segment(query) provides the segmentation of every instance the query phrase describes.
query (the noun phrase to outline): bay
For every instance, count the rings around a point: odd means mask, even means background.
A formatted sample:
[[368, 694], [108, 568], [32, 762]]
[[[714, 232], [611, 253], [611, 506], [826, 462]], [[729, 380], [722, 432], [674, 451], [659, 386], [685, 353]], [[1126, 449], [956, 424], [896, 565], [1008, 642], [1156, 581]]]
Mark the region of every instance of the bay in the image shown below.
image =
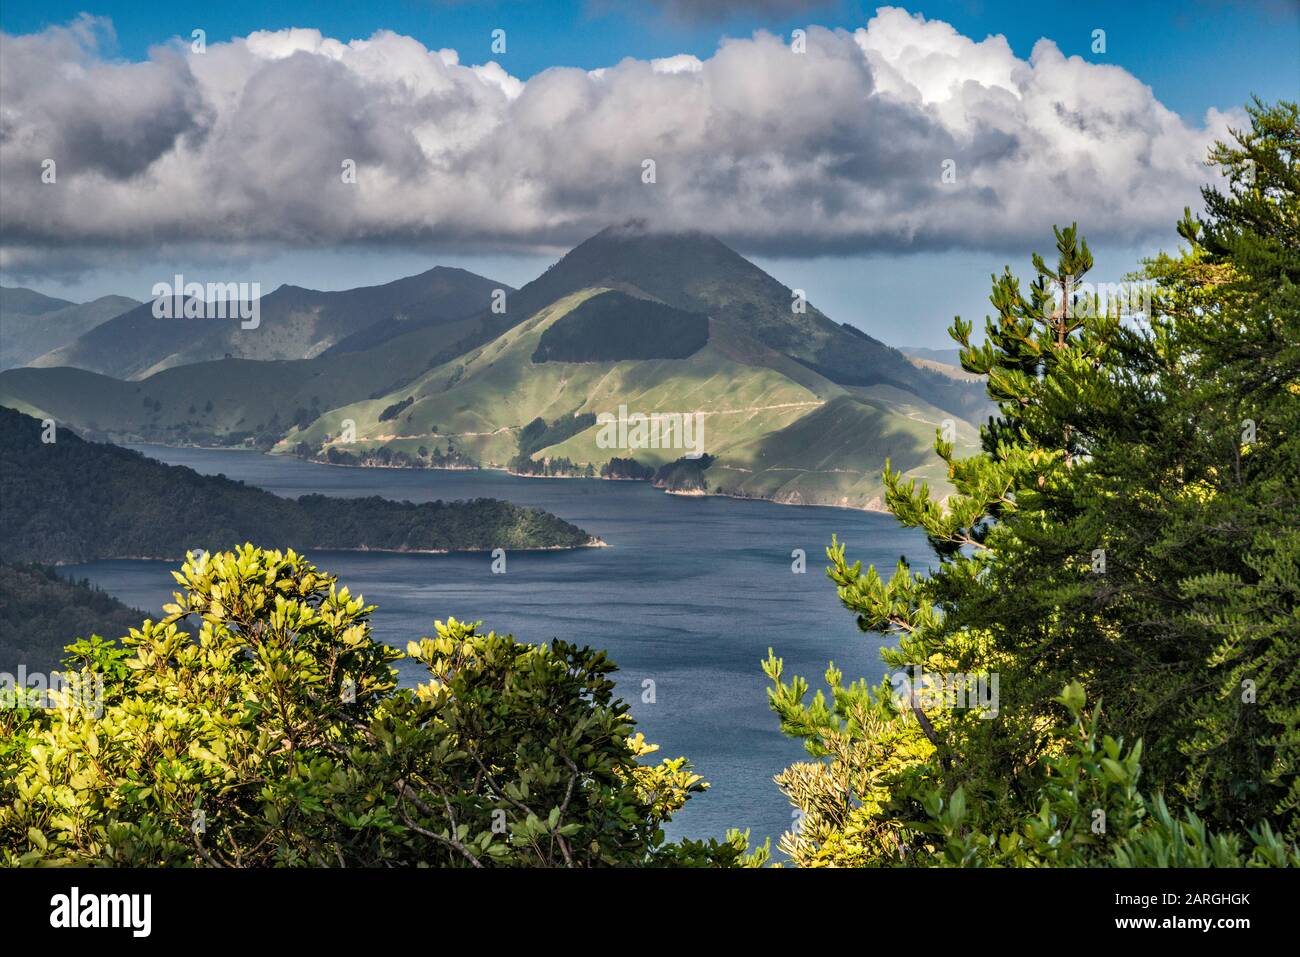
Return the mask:
[[[431, 631], [433, 619], [482, 620], [485, 627], [534, 643], [559, 638], [607, 650], [616, 663], [619, 692], [630, 705], [638, 727], [667, 756], [686, 755], [711, 787], [673, 820], [669, 836], [720, 837], [730, 827], [748, 828], [757, 843], [790, 829], [793, 811], [771, 778], [790, 763], [808, 759], [800, 743], [784, 738], [768, 706], [761, 663], [770, 646], [785, 660], [786, 676], [804, 675], [817, 689], [831, 660], [849, 680], [863, 676], [876, 683], [885, 672], [879, 658], [882, 635], [860, 633], [824, 573], [824, 549], [834, 533], [849, 544], [849, 558], [875, 564], [887, 575], [902, 555], [917, 569], [927, 567], [930, 556], [923, 537], [888, 515], [844, 509], [783, 506], [765, 502], [669, 495], [641, 482], [521, 478], [501, 472], [342, 468], [256, 452], [143, 446], [132, 447], [160, 461], [247, 482], [284, 497], [315, 493], [346, 497], [375, 495], [414, 502], [490, 497], [546, 509], [602, 538], [610, 548], [507, 553], [505, 574], [493, 574], [489, 554], [416, 555], [369, 552], [311, 551], [309, 558], [378, 607], [373, 620], [375, 637], [398, 648]], [[68, 577], [87, 578], [128, 604], [155, 615], [173, 588], [166, 561], [110, 560], [63, 567]], [[791, 571], [796, 548], [807, 554], [806, 574]], [[420, 680], [416, 668], [401, 669], [405, 685]]]

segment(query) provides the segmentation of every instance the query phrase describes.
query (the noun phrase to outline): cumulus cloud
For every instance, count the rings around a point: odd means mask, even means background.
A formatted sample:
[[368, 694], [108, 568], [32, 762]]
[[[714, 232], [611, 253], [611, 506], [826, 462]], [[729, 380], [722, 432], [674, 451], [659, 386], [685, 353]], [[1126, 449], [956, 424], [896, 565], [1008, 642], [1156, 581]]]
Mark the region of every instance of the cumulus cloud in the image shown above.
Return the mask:
[[[5, 186], [0, 265], [10, 270], [57, 270], [62, 262], [191, 243], [269, 243], [298, 248], [349, 243], [414, 243], [504, 251], [556, 249], [635, 216], [668, 229], [705, 229], [748, 251], [786, 255], [938, 248], [990, 248], [1040, 242], [1052, 223], [1078, 219], [1090, 236], [1133, 240], [1167, 233], [1176, 210], [1197, 202], [1207, 144], [1226, 135], [1227, 116], [1211, 110], [1201, 125], [1188, 125], [1123, 68], [1066, 57], [1047, 39], [1019, 60], [1001, 36], [974, 42], [947, 25], [886, 7], [856, 32], [808, 28], [805, 53], [770, 33], [726, 41], [706, 60], [686, 55], [647, 61], [627, 59], [596, 71], [556, 67], [522, 81], [495, 64], [464, 65], [454, 50], [433, 50], [393, 32], [345, 43], [306, 29], [256, 33], [196, 52], [180, 41], [154, 49], [146, 62], [122, 62], [103, 53], [106, 24], [88, 19], [33, 35], [0, 35], [0, 174]], [[57, 161], [57, 183], [41, 183], [42, 161]], [[656, 183], [643, 183], [644, 160], [656, 161]], [[345, 159], [356, 163], [356, 183], [341, 181]], [[946, 162], [956, 181], [942, 181]]]

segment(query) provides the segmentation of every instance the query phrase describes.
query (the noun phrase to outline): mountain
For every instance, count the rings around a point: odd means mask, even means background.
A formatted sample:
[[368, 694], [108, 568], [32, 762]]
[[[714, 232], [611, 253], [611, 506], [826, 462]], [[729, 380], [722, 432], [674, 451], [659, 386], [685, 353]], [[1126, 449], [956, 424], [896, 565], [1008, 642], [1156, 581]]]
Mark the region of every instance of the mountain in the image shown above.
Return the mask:
[[224, 550], [248, 541], [280, 549], [362, 549], [404, 551], [478, 551], [495, 549], [572, 548], [595, 543], [589, 534], [549, 513], [487, 498], [466, 502], [412, 504], [379, 498], [337, 499], [311, 494], [292, 501], [220, 476], [203, 476], [187, 468], [166, 465], [117, 446], [87, 442], [66, 429], [56, 430], [54, 442], [44, 443], [42, 423], [11, 409], [0, 409], [0, 562], [76, 562], [118, 557], [181, 559], [189, 549]]
[[19, 287], [7, 287], [0, 284], [0, 314], [13, 313], [30, 316], [42, 315], [75, 305], [72, 301], [48, 296], [27, 288]]
[[920, 347], [899, 347], [901, 351], [918, 367], [931, 370], [956, 380], [970, 382], [980, 382], [983, 377], [965, 371], [961, 366], [959, 348], [935, 349]]
[[[881, 507], [880, 475], [886, 461], [942, 491], [947, 487], [945, 468], [933, 452], [934, 432], [950, 424], [958, 446], [974, 448], [978, 432], [972, 423], [988, 406], [982, 385], [916, 366], [910, 359], [851, 326], [837, 325], [810, 305], [797, 311], [793, 292], [716, 239], [701, 233], [661, 233], [635, 223], [597, 233], [508, 299], [510, 327], [494, 336], [486, 325], [474, 347], [394, 390], [332, 410], [286, 435], [277, 449], [348, 463], [438, 464], [454, 450], [456, 460], [511, 467], [532, 474], [591, 474], [621, 459], [613, 474], [653, 474], [688, 454], [707, 452], [686, 489], [796, 503]], [[705, 433], [702, 447], [609, 448], [595, 419], [619, 412], [697, 416]], [[543, 448], [522, 441], [529, 431], [557, 437]], [[355, 443], [339, 441], [347, 422], [355, 426]]]
[[899, 351], [912, 358], [932, 361], [960, 369], [960, 349], [954, 348], [937, 349], [921, 347], [899, 347]]
[[562, 298], [584, 289], [605, 288], [651, 299], [688, 312], [703, 313], [843, 386], [889, 385], [909, 390], [925, 401], [960, 415], [982, 414], [987, 402], [983, 387], [956, 383], [946, 376], [918, 369], [903, 354], [849, 325], [834, 323], [809, 302], [795, 312], [793, 291], [713, 237], [701, 232], [660, 232], [641, 222], [634, 222], [606, 229], [579, 245], [538, 278], [509, 297], [509, 312], [518, 322]]
[[[699, 315], [595, 287], [566, 296], [483, 345], [439, 365], [395, 391], [328, 411], [305, 427], [291, 430], [277, 448], [331, 461], [386, 464], [431, 464], [454, 449], [459, 461], [519, 467], [518, 454], [533, 462], [562, 461], [568, 474], [588, 474], [617, 458], [630, 458], [652, 471], [698, 450], [712, 457], [702, 475], [710, 492], [796, 503], [881, 507], [880, 474], [886, 458], [915, 477], [943, 488], [947, 474], [932, 449], [936, 430], [951, 422], [958, 445], [974, 448], [978, 431], [967, 421], [891, 384], [841, 385], [738, 330], [737, 324], [706, 318], [707, 338], [700, 343]], [[704, 430], [699, 448], [661, 442], [659, 448], [612, 447], [603, 442], [598, 417], [620, 411], [689, 416]], [[619, 310], [656, 317], [633, 336], [617, 321], [609, 321], [602, 336], [588, 330], [591, 315], [609, 317]], [[565, 327], [574, 322], [589, 333], [582, 352], [555, 357], [555, 345], [573, 342]], [[555, 437], [544, 448], [523, 436], [539, 433]], [[347, 420], [355, 427], [355, 442], [340, 440]]]
[[125, 379], [142, 379], [163, 369], [227, 357], [266, 360], [290, 360], [316, 357], [374, 324], [383, 324], [384, 333], [376, 338], [376, 344], [401, 334], [403, 323], [411, 323], [411, 328], [465, 319], [489, 308], [494, 290], [513, 291], [508, 286], [458, 268], [436, 267], [429, 271], [382, 285], [330, 292], [285, 285], [260, 298], [257, 327], [245, 328], [238, 318], [156, 318], [151, 300], [90, 331], [65, 346], [43, 354], [29, 363], [36, 367], [69, 366]]
[[114, 639], [139, 626], [146, 615], [127, 606], [86, 581], [71, 581], [60, 577], [54, 569], [38, 565], [20, 565], [0, 563], [0, 672], [16, 674], [19, 666], [25, 666], [29, 672], [49, 673], [57, 669], [64, 656], [64, 648], [78, 640], [94, 635]]
[[0, 370], [20, 366], [50, 351], [66, 345], [103, 323], [137, 305], [137, 301], [126, 297], [109, 295], [81, 304], [46, 296], [28, 289], [16, 287], [0, 287]]
[[[941, 491], [947, 488], [945, 467], [932, 451], [936, 430], [950, 428], [958, 447], [973, 448], [987, 404], [983, 384], [927, 368], [851, 326], [836, 325], [810, 305], [798, 312], [791, 291], [717, 240], [700, 233], [664, 234], [634, 224], [604, 231], [580, 245], [532, 282], [507, 294], [504, 315], [486, 308], [456, 320], [382, 318], [338, 339], [310, 359], [263, 361], [233, 358], [192, 363], [123, 381], [77, 369], [26, 368], [0, 372], [0, 403], [102, 437], [181, 444], [248, 445], [344, 464], [507, 467], [530, 474], [599, 474], [647, 476], [675, 490], [757, 497], [792, 503], [880, 507], [885, 460]], [[596, 418], [621, 410], [630, 415], [675, 414], [701, 422], [705, 435], [699, 449], [659, 442], [659, 447], [611, 447]], [[696, 450], [709, 456], [673, 465]]]

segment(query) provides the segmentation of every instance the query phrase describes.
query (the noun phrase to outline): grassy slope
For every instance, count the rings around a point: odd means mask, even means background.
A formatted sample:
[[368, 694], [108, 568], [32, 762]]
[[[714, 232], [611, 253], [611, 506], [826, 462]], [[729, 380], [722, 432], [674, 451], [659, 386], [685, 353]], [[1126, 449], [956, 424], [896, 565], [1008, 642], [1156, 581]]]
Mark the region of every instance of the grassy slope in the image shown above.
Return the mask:
[[[935, 433], [947, 414], [889, 386], [865, 387], [832, 400], [779, 431], [724, 451], [706, 474], [710, 489], [719, 493], [766, 498], [793, 504], [823, 504], [880, 508], [884, 505], [881, 475], [886, 461], [921, 481], [928, 481], [942, 496], [947, 490], [944, 465], [933, 452]], [[969, 423], [954, 419], [959, 446], [970, 452], [974, 447], [975, 431]]]
[[[880, 475], [885, 459], [943, 490], [942, 465], [932, 452], [935, 431], [950, 415], [893, 386], [844, 387], [753, 340], [726, 322], [712, 322], [709, 344], [687, 359], [591, 363], [531, 362], [542, 332], [601, 290], [592, 288], [566, 297], [477, 350], [434, 369], [399, 391], [330, 411], [304, 430], [291, 432], [279, 446], [286, 451], [300, 440], [319, 448], [339, 436], [345, 418], [355, 421], [357, 443], [343, 448], [362, 453], [381, 446], [413, 453], [419, 446], [445, 448], [448, 441], [484, 465], [502, 465], [516, 453], [518, 430], [538, 416], [550, 421], [579, 412], [616, 413], [621, 404], [631, 413], [702, 412], [706, 451], [718, 458], [707, 474], [712, 490], [795, 503], [879, 507]], [[615, 456], [633, 456], [645, 464], [659, 466], [682, 456], [683, 449], [622, 450], [599, 448], [597, 425], [535, 454], [534, 458], [561, 457], [598, 466]], [[382, 409], [407, 398], [416, 400], [394, 420], [378, 421]], [[956, 418], [959, 444], [972, 445], [976, 434], [971, 424]]]
[[[566, 297], [468, 355], [434, 369], [409, 386], [381, 398], [335, 409], [302, 432], [291, 433], [282, 445], [288, 448], [301, 439], [317, 446], [340, 431], [343, 418], [356, 421], [357, 446], [364, 449], [381, 444], [410, 451], [452, 439], [460, 449], [486, 464], [504, 464], [516, 453], [516, 431], [537, 416], [551, 421], [573, 412], [616, 413], [621, 403], [631, 412], [703, 412], [710, 414], [709, 445], [732, 444], [784, 425], [800, 409], [806, 411], [820, 402], [815, 393], [771, 369], [739, 364], [711, 342], [688, 359], [579, 363], [557, 362], [533, 363], [531, 357], [546, 328], [600, 290], [586, 290]], [[566, 450], [581, 450], [580, 459], [601, 464], [622, 451], [596, 449], [594, 427], [547, 453], [566, 454]], [[386, 406], [411, 396], [417, 400], [395, 420], [379, 422], [377, 417]], [[672, 461], [681, 451], [638, 452], [647, 463]], [[739, 411], [768, 405], [778, 408]]]

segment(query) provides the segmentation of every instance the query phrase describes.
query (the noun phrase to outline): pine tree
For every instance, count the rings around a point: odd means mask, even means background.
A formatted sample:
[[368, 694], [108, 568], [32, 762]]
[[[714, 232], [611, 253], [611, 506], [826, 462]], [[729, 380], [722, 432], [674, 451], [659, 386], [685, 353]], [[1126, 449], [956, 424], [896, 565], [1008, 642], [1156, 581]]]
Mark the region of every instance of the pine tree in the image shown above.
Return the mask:
[[1071, 747], [1074, 731], [1060, 688], [1079, 680], [1104, 707], [1106, 725], [1120, 741], [1142, 739], [1144, 785], [1199, 810], [1209, 825], [1238, 830], [1271, 815], [1291, 840], [1297, 836], [1297, 682], [1300, 678], [1297, 605], [1300, 529], [1300, 211], [1297, 206], [1296, 106], [1254, 104], [1251, 127], [1210, 157], [1228, 176], [1228, 193], [1208, 189], [1203, 219], [1186, 214], [1178, 232], [1189, 247], [1151, 261], [1134, 278], [1152, 283], [1151, 308], [1123, 311], [1079, 290], [1093, 259], [1075, 226], [1056, 230], [1056, 263], [1037, 257], [1027, 290], [1009, 270], [994, 278], [984, 342], [972, 344], [970, 322], [953, 323], [964, 369], [985, 375], [998, 411], [983, 429], [980, 454], [960, 460], [940, 435], [935, 443], [954, 491], [943, 503], [887, 467], [887, 504], [903, 524], [923, 530], [935, 553], [935, 568], [921, 575], [901, 562], [890, 579], [850, 561], [838, 541], [827, 551], [840, 598], [864, 630], [885, 632], [898, 640], [883, 656], [891, 668], [999, 678], [997, 717], [973, 707], [929, 707], [907, 682], [872, 690], [827, 671], [832, 697], [805, 703], [807, 682], [783, 680], [780, 660], [769, 655], [770, 696], [786, 733], [805, 739], [815, 762], [791, 768], [777, 780], [800, 809], [805, 827], [783, 845], [801, 862], [864, 862], [918, 850], [907, 821], [925, 818], [934, 793], [977, 803], [988, 832], [1017, 828], [1041, 798], [1050, 759]]

